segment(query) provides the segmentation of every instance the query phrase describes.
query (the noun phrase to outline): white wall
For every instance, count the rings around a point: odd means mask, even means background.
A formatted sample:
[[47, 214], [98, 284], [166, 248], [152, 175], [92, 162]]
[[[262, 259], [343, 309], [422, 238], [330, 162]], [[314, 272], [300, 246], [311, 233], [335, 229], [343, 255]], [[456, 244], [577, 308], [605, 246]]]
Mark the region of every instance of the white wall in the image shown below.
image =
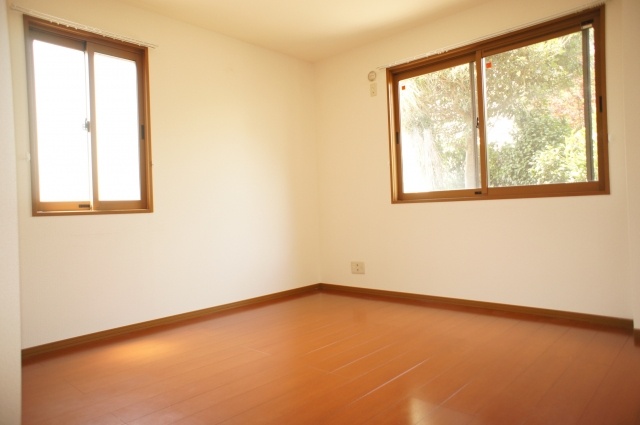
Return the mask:
[[[625, 156], [628, 143], [637, 143], [637, 134], [626, 136], [624, 118], [640, 116], [636, 99], [625, 102], [625, 80], [621, 0], [610, 0], [607, 5], [607, 74], [609, 115], [611, 195], [579, 197], [392, 205], [390, 201], [390, 180], [384, 71], [378, 71], [378, 96], [370, 98], [367, 73], [374, 68], [550, 17], [586, 4], [585, 0], [497, 0], [481, 6], [330, 59], [318, 65], [317, 74], [319, 149], [321, 188], [321, 251], [324, 282], [389, 290], [561, 310], [626, 318], [633, 318], [633, 304], [630, 298], [627, 168], [637, 164], [637, 158], [629, 162]], [[365, 261], [366, 275], [350, 275], [349, 263], [353, 260]], [[629, 40], [629, 51], [638, 48]], [[638, 190], [633, 195], [637, 203]]]
[[625, 138], [628, 152], [627, 159], [629, 210], [629, 230], [630, 242], [629, 246], [630, 258], [630, 283], [633, 291], [634, 311], [634, 327], [640, 330], [640, 165], [640, 101], [640, 86], [637, 82], [640, 71], [640, 55], [638, 55], [638, 40], [640, 40], [640, 28], [638, 24], [640, 17], [640, 2], [636, 0], [623, 0], [622, 5], [622, 25], [624, 36], [623, 46], [624, 64], [624, 78], [626, 82], [624, 90], [625, 102]]
[[[633, 0], [607, 1], [607, 42], [611, 196], [391, 205], [384, 71], [378, 71], [378, 96], [370, 97], [367, 73], [374, 68], [561, 13], [584, 4], [585, 0], [498, 0], [313, 65], [311, 65], [111, 0], [19, 0], [18, 5], [159, 44], [151, 53], [151, 95], [155, 212], [151, 214], [71, 217], [30, 217], [26, 87], [21, 14], [9, 12], [15, 98], [23, 341], [25, 348], [80, 335], [321, 282], [640, 319], [640, 269], [634, 261], [640, 254], [640, 182], [637, 119], [640, 109], [628, 87], [637, 74], [637, 59], [625, 58], [624, 52], [633, 52], [638, 8]], [[350, 275], [349, 261], [366, 261], [366, 275]]]
[[24, 156], [28, 151], [28, 121], [22, 14], [11, 10], [10, 19], [16, 107], [23, 327], [23, 347], [30, 347], [81, 335], [313, 284], [319, 282], [319, 229], [317, 183], [317, 159], [314, 120], [313, 67], [309, 64], [110, 0], [16, 0], [20, 6], [160, 45], [150, 53], [151, 121], [155, 213], [147, 214], [61, 217], [30, 217], [30, 170]]
[[18, 229], [15, 150], [13, 103], [11, 79], [11, 69], [9, 63], [9, 37], [6, 21], [7, 16], [5, 0], [0, 0], [0, 206], [0, 410], [0, 424], [14, 425], [20, 423], [21, 411], [20, 308]]

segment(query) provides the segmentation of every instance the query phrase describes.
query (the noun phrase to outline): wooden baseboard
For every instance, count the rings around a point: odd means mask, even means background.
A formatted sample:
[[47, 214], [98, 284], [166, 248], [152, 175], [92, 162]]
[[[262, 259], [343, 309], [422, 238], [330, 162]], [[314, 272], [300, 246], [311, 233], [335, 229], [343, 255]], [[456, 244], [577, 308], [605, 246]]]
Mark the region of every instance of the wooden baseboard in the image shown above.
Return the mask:
[[294, 296], [303, 295], [315, 291], [321, 291], [395, 300], [402, 300], [419, 303], [468, 309], [472, 309], [476, 311], [512, 313], [587, 323], [609, 327], [619, 328], [633, 331], [635, 343], [640, 346], [640, 329], [633, 330], [633, 320], [627, 319], [554, 310], [503, 304], [468, 300], [399, 292], [322, 283], [316, 284], [209, 308], [130, 325], [23, 349], [22, 354], [23, 361], [45, 354], [98, 342], [153, 328], [170, 325], [192, 319], [200, 318], [229, 310], [253, 306]]
[[503, 312], [565, 320], [576, 322], [586, 322], [592, 324], [629, 330], [633, 330], [633, 321], [629, 319], [570, 312], [555, 310], [496, 303], [451, 298], [417, 294], [382, 290], [320, 283], [318, 288], [322, 291], [348, 293], [374, 297], [381, 297], [391, 299], [400, 299], [427, 304], [433, 304], [462, 307], [468, 309], [482, 310], [492, 312]]
[[22, 357], [23, 361], [30, 358], [44, 354], [91, 343], [106, 340], [144, 330], [165, 326], [222, 312], [227, 310], [243, 308], [278, 300], [289, 297], [300, 295], [319, 290], [319, 284], [312, 285], [253, 298], [209, 308], [185, 313], [135, 324], [71, 338], [28, 348], [22, 350]]

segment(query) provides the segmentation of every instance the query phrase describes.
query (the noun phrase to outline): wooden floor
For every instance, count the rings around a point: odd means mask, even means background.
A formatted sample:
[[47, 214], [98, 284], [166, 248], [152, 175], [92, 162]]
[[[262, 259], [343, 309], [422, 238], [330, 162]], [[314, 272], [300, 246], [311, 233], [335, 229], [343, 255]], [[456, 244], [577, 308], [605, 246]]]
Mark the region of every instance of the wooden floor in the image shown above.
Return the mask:
[[603, 425], [640, 424], [640, 351], [629, 332], [528, 317], [423, 305], [321, 292], [221, 314], [130, 337], [32, 360], [23, 366], [23, 424], [133, 424], [137, 425], [186, 424], [279, 424], [350, 424], [474, 424], [522, 424]]

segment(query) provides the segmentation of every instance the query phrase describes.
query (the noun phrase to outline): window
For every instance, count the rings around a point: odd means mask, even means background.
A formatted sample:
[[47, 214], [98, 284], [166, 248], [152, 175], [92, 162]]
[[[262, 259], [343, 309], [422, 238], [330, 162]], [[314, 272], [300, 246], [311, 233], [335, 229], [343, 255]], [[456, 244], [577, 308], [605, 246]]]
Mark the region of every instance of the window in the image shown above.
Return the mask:
[[388, 69], [392, 182], [392, 198], [394, 202], [407, 202], [609, 194], [604, 66], [604, 8], [598, 8], [444, 53]]
[[32, 186], [32, 207], [34, 215], [67, 214], [87, 214], [125, 212], [152, 212], [147, 69], [147, 49], [85, 32], [62, 27], [25, 15], [25, 24], [29, 83]]

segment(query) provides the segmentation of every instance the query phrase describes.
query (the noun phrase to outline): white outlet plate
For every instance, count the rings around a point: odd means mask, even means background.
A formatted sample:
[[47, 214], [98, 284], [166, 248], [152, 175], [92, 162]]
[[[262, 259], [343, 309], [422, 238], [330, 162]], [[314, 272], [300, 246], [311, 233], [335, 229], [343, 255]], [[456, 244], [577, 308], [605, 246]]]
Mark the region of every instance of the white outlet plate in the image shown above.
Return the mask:
[[372, 82], [371, 84], [370, 82], [370, 96], [372, 97], [377, 96], [377, 84], [376, 82]]
[[351, 270], [352, 274], [365, 274], [365, 262], [354, 261], [352, 262], [351, 263]]

